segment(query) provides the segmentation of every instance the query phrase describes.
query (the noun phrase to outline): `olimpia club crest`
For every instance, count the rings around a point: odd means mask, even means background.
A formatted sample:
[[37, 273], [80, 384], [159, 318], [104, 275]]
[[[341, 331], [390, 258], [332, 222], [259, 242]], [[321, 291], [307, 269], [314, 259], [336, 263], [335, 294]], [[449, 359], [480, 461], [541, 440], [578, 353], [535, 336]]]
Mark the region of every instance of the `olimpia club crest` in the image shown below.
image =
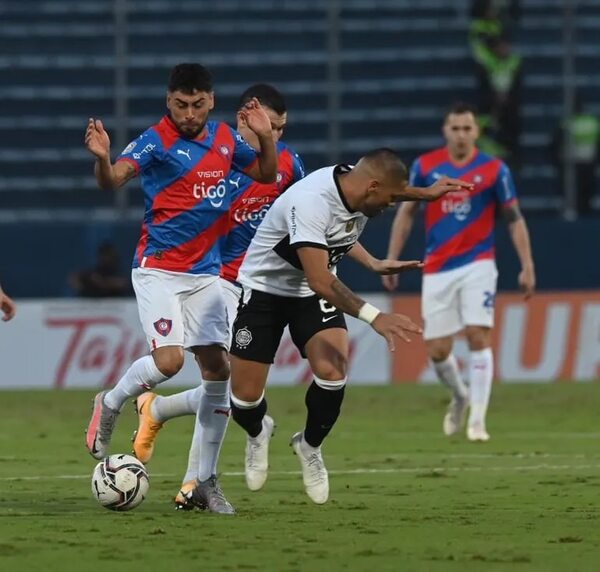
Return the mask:
[[235, 339], [236, 346], [240, 349], [244, 349], [251, 343], [253, 338], [251, 333], [247, 327], [243, 327], [236, 332]]

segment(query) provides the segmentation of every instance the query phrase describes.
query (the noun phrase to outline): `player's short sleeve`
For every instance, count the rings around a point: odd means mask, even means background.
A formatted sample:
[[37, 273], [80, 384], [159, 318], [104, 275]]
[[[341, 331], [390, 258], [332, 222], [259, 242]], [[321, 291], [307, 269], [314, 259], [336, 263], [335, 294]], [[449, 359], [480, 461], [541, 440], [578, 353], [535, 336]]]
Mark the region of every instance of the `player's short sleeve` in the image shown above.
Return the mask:
[[255, 149], [250, 146], [242, 136], [235, 130], [230, 127], [232, 133], [234, 144], [232, 159], [233, 168], [242, 172], [247, 172], [248, 168], [254, 164], [258, 158], [258, 154]]
[[300, 198], [294, 201], [291, 201], [286, 214], [286, 222], [290, 239], [290, 245], [296, 248], [305, 246], [309, 246], [327, 249], [327, 242], [326, 237], [328, 225], [327, 217], [325, 212], [326, 208], [318, 208], [313, 201]]
[[132, 141], [126, 146], [118, 157], [116, 161], [126, 161], [132, 164], [135, 168], [136, 172], [140, 172], [153, 163], [156, 157], [162, 148], [162, 143], [159, 136], [153, 128], [149, 128], [136, 139]]
[[291, 153], [292, 157], [292, 179], [291, 184], [294, 183], [305, 177], [305, 168], [303, 162], [298, 154], [292, 151]]
[[410, 169], [409, 176], [409, 185], [416, 187], [424, 187], [428, 186], [424, 176], [422, 172], [420, 159], [416, 159], [412, 164]]
[[501, 205], [506, 206], [517, 201], [517, 193], [513, 178], [510, 170], [505, 163], [501, 163], [500, 167], [494, 187], [497, 200]]

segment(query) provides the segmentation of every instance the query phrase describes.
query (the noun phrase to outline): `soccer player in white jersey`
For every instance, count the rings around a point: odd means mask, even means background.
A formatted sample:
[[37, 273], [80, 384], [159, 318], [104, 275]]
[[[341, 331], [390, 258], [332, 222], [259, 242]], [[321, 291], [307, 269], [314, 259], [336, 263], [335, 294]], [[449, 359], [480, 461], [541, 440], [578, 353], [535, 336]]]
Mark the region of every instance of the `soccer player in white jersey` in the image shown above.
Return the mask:
[[4, 292], [0, 285], [0, 310], [3, 314], [2, 319], [4, 321], [9, 321], [15, 316], [16, 312], [16, 305], [12, 299], [7, 295]]
[[329, 494], [328, 476], [321, 453], [321, 444], [335, 423], [340, 411], [347, 377], [348, 357], [348, 340], [344, 312], [368, 323], [387, 340], [390, 350], [394, 350], [396, 336], [408, 341], [410, 333], [419, 333], [421, 329], [406, 316], [382, 312], [353, 293], [335, 276], [335, 266], [346, 253], [368, 268], [381, 274], [400, 271], [405, 267], [389, 260], [375, 260], [357, 242], [367, 220], [399, 201], [437, 198], [449, 191], [458, 190], [465, 183], [444, 177], [426, 189], [406, 186], [407, 171], [398, 156], [390, 149], [377, 149], [362, 157], [355, 167], [340, 165], [319, 169], [291, 187], [275, 202], [259, 227], [240, 269], [238, 278], [244, 289], [243, 300], [235, 322], [231, 348], [232, 392], [232, 418], [246, 431], [252, 447], [246, 447], [246, 479], [256, 491], [266, 482], [268, 467], [268, 447], [271, 434], [264, 391], [268, 374], [285, 327], [289, 326], [292, 339], [304, 357], [308, 359], [315, 378], [306, 393], [307, 418], [305, 428], [293, 436], [291, 443], [301, 462], [304, 485], [308, 495], [317, 505], [326, 502]]
[[[460, 431], [470, 402], [467, 436], [470, 441], [487, 441], [486, 414], [490, 397], [493, 377], [492, 333], [497, 274], [494, 256], [495, 212], [499, 208], [508, 224], [510, 234], [521, 263], [521, 272], [518, 279], [527, 299], [534, 292], [535, 274], [527, 226], [518, 206], [515, 188], [510, 171], [503, 162], [480, 151], [475, 147], [479, 131], [474, 108], [464, 104], [457, 104], [450, 109], [444, 120], [443, 131], [447, 145], [420, 156], [411, 167], [410, 184], [427, 185], [443, 176], [456, 177], [472, 183], [472, 188], [447, 194], [443, 199], [427, 204], [425, 208], [426, 252], [422, 294], [422, 310], [427, 351], [438, 377], [452, 392], [452, 398], [443, 422], [445, 435], [453, 435]], [[410, 232], [419, 205], [405, 202], [398, 209], [389, 242], [388, 258], [397, 259]], [[454, 335], [463, 329], [470, 349], [469, 390], [465, 386], [452, 351]], [[383, 278], [384, 285], [392, 291], [397, 285], [397, 277], [388, 276]]]

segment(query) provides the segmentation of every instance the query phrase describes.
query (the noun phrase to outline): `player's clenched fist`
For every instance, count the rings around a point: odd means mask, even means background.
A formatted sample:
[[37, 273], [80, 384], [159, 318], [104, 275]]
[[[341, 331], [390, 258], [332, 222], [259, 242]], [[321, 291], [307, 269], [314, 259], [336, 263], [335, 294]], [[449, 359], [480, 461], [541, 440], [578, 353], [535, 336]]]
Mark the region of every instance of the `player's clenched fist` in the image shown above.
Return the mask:
[[374, 320], [371, 324], [374, 330], [387, 340], [390, 351], [395, 351], [395, 343], [394, 338], [397, 336], [407, 342], [411, 341], [409, 334], [422, 334], [422, 328], [416, 324], [407, 316], [402, 314], [386, 313], [381, 312]]

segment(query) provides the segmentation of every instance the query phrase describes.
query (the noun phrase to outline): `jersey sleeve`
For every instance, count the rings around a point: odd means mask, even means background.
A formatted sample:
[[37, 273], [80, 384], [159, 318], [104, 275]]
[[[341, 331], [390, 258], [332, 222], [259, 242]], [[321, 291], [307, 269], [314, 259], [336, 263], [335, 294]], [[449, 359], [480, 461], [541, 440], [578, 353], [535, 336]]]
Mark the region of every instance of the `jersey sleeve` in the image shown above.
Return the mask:
[[316, 210], [312, 200], [297, 200], [291, 203], [286, 215], [286, 219], [290, 240], [290, 245], [295, 248], [306, 246], [327, 249], [327, 242], [326, 238], [328, 222], [327, 218], [323, 212], [325, 209]]
[[424, 176], [422, 172], [420, 159], [416, 159], [411, 166], [409, 176], [409, 185], [416, 187], [424, 187], [428, 186]]
[[303, 163], [299, 155], [292, 151], [291, 156], [292, 154], [292, 179], [290, 185], [296, 182], [305, 177], [305, 168]]
[[496, 198], [499, 204], [503, 206], [509, 206], [509, 205], [517, 202], [517, 193], [513, 178], [510, 170], [506, 164], [502, 163], [501, 164], [494, 187]]
[[258, 157], [257, 151], [249, 145], [243, 137], [235, 130], [230, 127], [234, 143], [234, 147], [232, 157], [232, 164], [234, 169], [246, 173], [251, 166], [257, 161]]
[[132, 164], [138, 173], [143, 170], [152, 163], [162, 147], [162, 143], [158, 135], [152, 127], [143, 133], [136, 139], [129, 143], [117, 158], [117, 162], [122, 161], [126, 161]]

